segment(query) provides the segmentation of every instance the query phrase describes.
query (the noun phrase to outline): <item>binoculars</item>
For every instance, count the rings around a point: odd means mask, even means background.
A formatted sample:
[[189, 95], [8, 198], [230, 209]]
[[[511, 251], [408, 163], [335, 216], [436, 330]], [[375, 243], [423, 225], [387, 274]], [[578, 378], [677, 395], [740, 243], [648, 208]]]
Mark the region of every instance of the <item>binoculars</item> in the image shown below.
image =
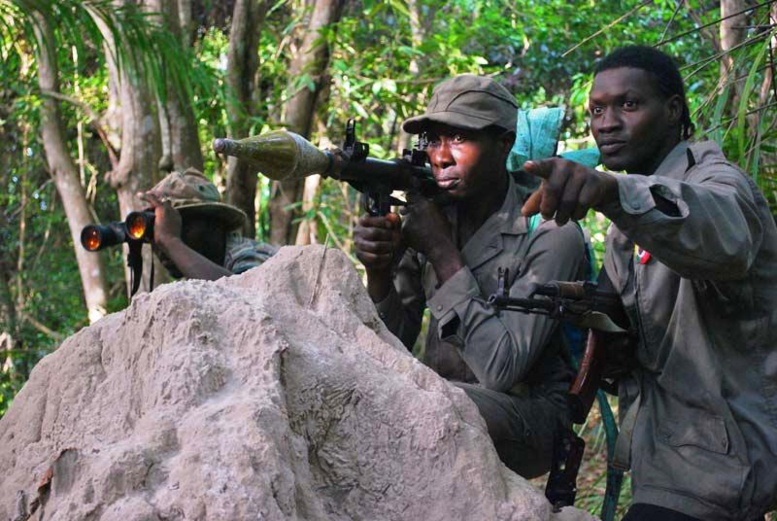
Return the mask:
[[94, 252], [126, 242], [131, 243], [153, 242], [155, 213], [151, 211], [136, 211], [128, 214], [124, 222], [113, 222], [103, 225], [92, 224], [84, 227], [81, 233], [81, 243], [86, 250]]
[[[135, 294], [139, 287], [142, 270], [142, 262], [141, 249], [143, 243], [153, 243], [155, 213], [151, 211], [136, 211], [128, 214], [124, 222], [112, 222], [105, 225], [88, 225], [83, 228], [81, 234], [81, 243], [86, 250], [94, 252], [126, 242], [129, 247], [129, 253], [127, 257], [127, 263], [131, 271], [131, 296]], [[151, 277], [153, 282], [153, 263]]]

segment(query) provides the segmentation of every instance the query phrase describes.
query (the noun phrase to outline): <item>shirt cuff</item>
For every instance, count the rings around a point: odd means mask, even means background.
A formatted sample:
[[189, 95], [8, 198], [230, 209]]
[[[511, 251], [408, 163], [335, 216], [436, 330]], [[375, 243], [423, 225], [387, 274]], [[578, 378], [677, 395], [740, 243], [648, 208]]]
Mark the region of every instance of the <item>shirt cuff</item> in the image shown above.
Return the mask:
[[453, 318], [457, 318], [456, 308], [468, 302], [472, 299], [480, 296], [480, 289], [476, 280], [468, 267], [462, 267], [449, 279], [441, 286], [427, 304], [431, 314], [437, 319], [440, 326], [442, 327]]
[[[677, 195], [670, 185], [672, 181], [664, 178], [631, 174], [617, 177], [620, 200], [603, 206], [596, 209], [606, 215], [623, 232], [628, 232], [638, 226], [642, 227], [659, 223], [673, 223], [681, 221], [687, 216], [688, 212], [687, 204]], [[675, 206], [678, 215], [671, 215], [660, 210], [655, 197], [663, 198], [668, 204]]]
[[402, 305], [398, 294], [392, 287], [386, 297], [382, 301], [375, 303], [375, 306], [380, 318], [386, 323], [387, 319], [391, 318], [395, 314], [397, 309], [401, 309]]
[[657, 207], [650, 188], [652, 184], [649, 176], [635, 175], [616, 176], [619, 193], [621, 210], [631, 215], [642, 215]]

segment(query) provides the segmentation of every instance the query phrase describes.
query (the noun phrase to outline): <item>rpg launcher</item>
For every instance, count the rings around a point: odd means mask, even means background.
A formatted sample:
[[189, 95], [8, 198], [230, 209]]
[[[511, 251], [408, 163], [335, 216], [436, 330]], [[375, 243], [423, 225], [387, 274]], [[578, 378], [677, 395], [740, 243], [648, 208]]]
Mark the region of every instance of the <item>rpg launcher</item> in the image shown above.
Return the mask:
[[149, 243], [153, 242], [154, 232], [154, 212], [148, 211], [130, 212], [124, 222], [116, 221], [103, 225], [93, 224], [85, 226], [81, 233], [81, 244], [87, 251], [96, 252], [109, 247], [126, 243], [128, 244], [129, 251], [127, 259], [128, 266], [131, 270], [131, 296], [135, 294], [140, 284], [142, 269], [142, 260], [141, 249], [144, 242]]
[[[628, 369], [629, 360], [619, 360], [619, 364], [611, 365], [605, 354], [615, 353], [623, 359], [627, 359], [633, 352], [633, 335], [617, 324], [626, 324], [628, 320], [617, 293], [604, 290], [595, 282], [565, 282], [555, 281], [535, 286], [526, 298], [509, 296], [509, 270], [499, 268], [497, 292], [490, 296], [488, 302], [498, 310], [504, 310], [545, 315], [589, 331], [585, 348], [576, 377], [567, 396], [572, 423], [583, 424], [597, 396], [608, 433], [608, 460], [612, 460], [617, 429], [605, 396], [600, 392], [599, 388], [616, 393], [614, 378]], [[554, 454], [545, 494], [555, 509], [574, 504], [577, 489], [576, 480], [585, 447], [585, 442], [570, 429], [564, 427], [559, 430], [554, 441]], [[622, 479], [622, 472], [608, 468], [608, 484], [601, 519], [612, 519]], [[603, 278], [605, 284], [610, 287], [609, 279]]]
[[393, 191], [418, 191], [423, 195], [431, 198], [441, 193], [427, 165], [424, 140], [420, 138], [412, 150], [404, 150], [402, 160], [388, 161], [369, 157], [369, 145], [356, 139], [355, 123], [352, 119], [347, 122], [345, 140], [341, 150], [321, 150], [297, 133], [281, 130], [239, 140], [225, 139], [216, 139], [213, 144], [214, 151], [241, 159], [262, 174], [276, 181], [297, 180], [315, 174], [347, 182], [362, 194], [362, 203], [366, 211], [372, 215], [386, 215], [392, 206], [406, 204], [392, 196]]

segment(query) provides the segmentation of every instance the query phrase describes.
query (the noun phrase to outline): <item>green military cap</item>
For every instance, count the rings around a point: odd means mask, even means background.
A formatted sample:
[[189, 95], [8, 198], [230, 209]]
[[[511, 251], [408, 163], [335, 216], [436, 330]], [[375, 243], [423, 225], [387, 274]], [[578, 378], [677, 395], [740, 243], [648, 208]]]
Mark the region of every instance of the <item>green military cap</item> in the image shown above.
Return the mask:
[[425, 114], [404, 120], [402, 127], [409, 134], [418, 134], [425, 131], [430, 122], [442, 123], [459, 128], [477, 130], [493, 125], [515, 132], [518, 106], [513, 95], [504, 87], [488, 77], [465, 74], [456, 76], [441, 83], [435, 88]]

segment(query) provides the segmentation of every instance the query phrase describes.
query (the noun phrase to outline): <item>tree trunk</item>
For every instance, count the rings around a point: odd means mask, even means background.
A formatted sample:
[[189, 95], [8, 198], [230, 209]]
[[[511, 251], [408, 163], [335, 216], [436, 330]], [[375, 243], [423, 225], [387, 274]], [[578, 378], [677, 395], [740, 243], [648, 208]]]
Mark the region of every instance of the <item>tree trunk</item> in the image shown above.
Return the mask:
[[[744, 13], [721, 20], [720, 33], [721, 51], [725, 53], [721, 58], [720, 69], [720, 86], [732, 85], [729, 97], [731, 115], [736, 114], [741, 87], [736, 79], [737, 73], [733, 56], [726, 52], [736, 47], [743, 42], [746, 36], [747, 14]], [[733, 13], [740, 12], [748, 6], [746, 0], [721, 0], [720, 5], [721, 18], [725, 18]]]
[[[411, 41], [413, 49], [419, 49], [425, 40], [429, 25], [424, 25], [421, 20], [429, 20], [429, 16], [433, 18], [437, 8], [432, 8], [431, 13], [422, 14], [422, 10], [425, 6], [419, 5], [419, 0], [408, 0], [407, 5], [410, 15]], [[414, 75], [419, 75], [426, 63], [420, 63], [418, 56], [420, 56], [420, 60], [426, 61], [426, 55], [423, 53], [414, 54], [409, 65], [409, 71]], [[400, 127], [399, 131], [398, 148], [398, 152], [412, 147], [412, 143], [413, 137], [407, 133]], [[425, 102], [425, 92], [421, 91], [413, 97], [415, 97], [414, 101], [420, 104]], [[402, 122], [398, 122], [400, 126]]]
[[[143, 209], [146, 204], [136, 197], [136, 192], [150, 189], [159, 178], [158, 166], [161, 155], [161, 144], [159, 122], [155, 107], [155, 100], [139, 72], [127, 70], [118, 70], [115, 66], [108, 69], [113, 76], [110, 80], [119, 87], [117, 91], [119, 98], [112, 103], [120, 107], [121, 143], [118, 167], [107, 175], [112, 187], [117, 191], [119, 201], [120, 215], [124, 218], [129, 212]], [[138, 291], [148, 291], [153, 257], [149, 248], [144, 247], [142, 280]], [[111, 48], [115, 47], [110, 31], [102, 30], [106, 41], [106, 60], [111, 60]], [[126, 273], [128, 292], [130, 288], [130, 272], [128, 267]], [[154, 269], [157, 274], [162, 275], [164, 270]], [[120, 0], [126, 4], [133, 0]]]
[[193, 42], [194, 28], [192, 17], [192, 0], [177, 0], [177, 10], [179, 22], [179, 26], [181, 29], [181, 39], [182, 45], [186, 48], [191, 48]]
[[[766, 59], [769, 66], [765, 69], [764, 77], [759, 92], [759, 106], [762, 110], [756, 113], [757, 118], [756, 125], [752, 128], [759, 128], [762, 119], [765, 115], [769, 115], [772, 122], [772, 129], [774, 125], [773, 110], [766, 107], [771, 103], [777, 102], [777, 85], [775, 85], [775, 58], [777, 58], [777, 32], [773, 31], [770, 45], [769, 54]], [[761, 163], [765, 165], [777, 165], [777, 153], [765, 150], [761, 150]], [[768, 21], [768, 25], [773, 27], [777, 26], [777, 1], [771, 5]], [[772, 190], [771, 202], [773, 213], [777, 208], [775, 197], [777, 192]]]
[[[103, 263], [101, 256], [87, 251], [80, 244], [81, 229], [92, 221], [83, 187], [80, 183], [78, 170], [66, 147], [58, 101], [52, 97], [44, 97], [40, 110], [41, 114], [43, 144], [50, 172], [63, 203], [80, 273], [89, 320], [94, 322], [106, 314], [107, 298]], [[59, 93], [58, 69], [55, 57], [54, 39], [51, 27], [42, 16], [37, 15], [36, 35], [38, 40], [39, 58], [38, 62], [39, 84], [42, 91]]]
[[[0, 278], [0, 374], [12, 363], [12, 355], [4, 353], [18, 349], [21, 346], [16, 308], [11, 290], [12, 270], [11, 254], [7, 250], [8, 245], [0, 244]], [[0, 224], [4, 228], [9, 225], [4, 214], [0, 211]], [[7, 186], [4, 182], [3, 186]]]
[[20, 344], [18, 332], [18, 324], [15, 307], [10, 289], [10, 270], [5, 262], [0, 261], [0, 373], [7, 362], [7, 356], [3, 351], [12, 351], [18, 348]]
[[[14, 241], [5, 240], [0, 242], [0, 376], [13, 370], [13, 352], [21, 346], [16, 308], [11, 288], [13, 277], [13, 256], [11, 250]], [[11, 171], [10, 160], [13, 150], [18, 147], [18, 143], [13, 139], [13, 134], [16, 129], [17, 122], [12, 122], [10, 117], [12, 110], [6, 103], [6, 99], [2, 99], [0, 106], [0, 158], [0, 186], [7, 187], [10, 181]], [[0, 209], [0, 230], [6, 230], [11, 225], [9, 218], [13, 210], [9, 207]]]
[[[237, 0], [233, 12], [227, 66], [227, 79], [228, 93], [226, 105], [231, 138], [236, 139], [245, 138], [250, 130], [250, 120], [256, 113], [256, 108], [252, 100], [252, 94], [257, 89], [258, 50], [259, 38], [267, 9], [267, 2], [263, 0]], [[227, 161], [227, 202], [243, 210], [249, 218], [249, 228], [245, 233], [251, 237], [256, 237], [256, 215], [255, 202], [257, 183], [257, 173], [244, 162], [230, 156]]]
[[[294, 245], [303, 245], [318, 244], [318, 226], [319, 216], [318, 212], [321, 200], [322, 180], [321, 175], [315, 175], [304, 178], [301, 199], [301, 213], [303, 217], [299, 220]], [[316, 132], [321, 138], [316, 145], [324, 150], [336, 146], [331, 140], [325, 123], [327, 115], [316, 111], [313, 122], [316, 128]], [[326, 100], [330, 97], [331, 85], [327, 82], [322, 87], [319, 95], [321, 100]]]
[[[290, 64], [290, 89], [297, 88], [285, 107], [284, 122], [289, 129], [305, 137], [309, 137], [318, 94], [329, 78], [326, 74], [329, 60], [329, 48], [325, 37], [321, 34], [322, 30], [336, 23], [340, 18], [345, 0], [316, 0], [299, 50]], [[304, 180], [274, 182], [273, 196], [269, 206], [271, 222], [271, 241], [276, 244], [291, 244], [297, 235], [292, 222], [300, 210], [290, 211], [286, 209], [300, 200], [304, 185]], [[306, 82], [299, 81], [303, 75], [309, 76], [313, 83], [313, 89], [309, 88]]]
[[303, 182], [302, 205], [302, 214], [309, 217], [302, 219], [298, 227], [295, 243], [297, 245], [309, 245], [318, 243], [316, 222], [316, 215], [318, 208], [318, 204], [320, 189], [321, 175], [313, 175], [305, 178]]
[[[777, 58], [777, 31], [772, 31], [769, 54], [766, 59], [769, 64], [765, 71], [764, 77], [759, 92], [759, 106], [764, 107], [769, 103], [769, 98], [772, 97], [777, 101], [777, 90], [774, 86], [775, 77], [775, 58]], [[768, 25], [772, 27], [777, 26], [777, 1], [771, 5], [768, 20]]]
[[[191, 167], [201, 171], [205, 168], [197, 130], [196, 118], [191, 103], [187, 100], [182, 99], [183, 93], [176, 86], [173, 78], [168, 73], [167, 78], [166, 101], [159, 100], [160, 127], [162, 139], [162, 157], [164, 162], [171, 165], [173, 170], [182, 172]], [[178, 0], [146, 0], [149, 10], [160, 13], [161, 17], [160, 24], [174, 35], [176, 40], [180, 42], [188, 41], [181, 24]], [[182, 47], [188, 51], [190, 49], [182, 43]], [[188, 56], [188, 52], [184, 54], [184, 60]]]

